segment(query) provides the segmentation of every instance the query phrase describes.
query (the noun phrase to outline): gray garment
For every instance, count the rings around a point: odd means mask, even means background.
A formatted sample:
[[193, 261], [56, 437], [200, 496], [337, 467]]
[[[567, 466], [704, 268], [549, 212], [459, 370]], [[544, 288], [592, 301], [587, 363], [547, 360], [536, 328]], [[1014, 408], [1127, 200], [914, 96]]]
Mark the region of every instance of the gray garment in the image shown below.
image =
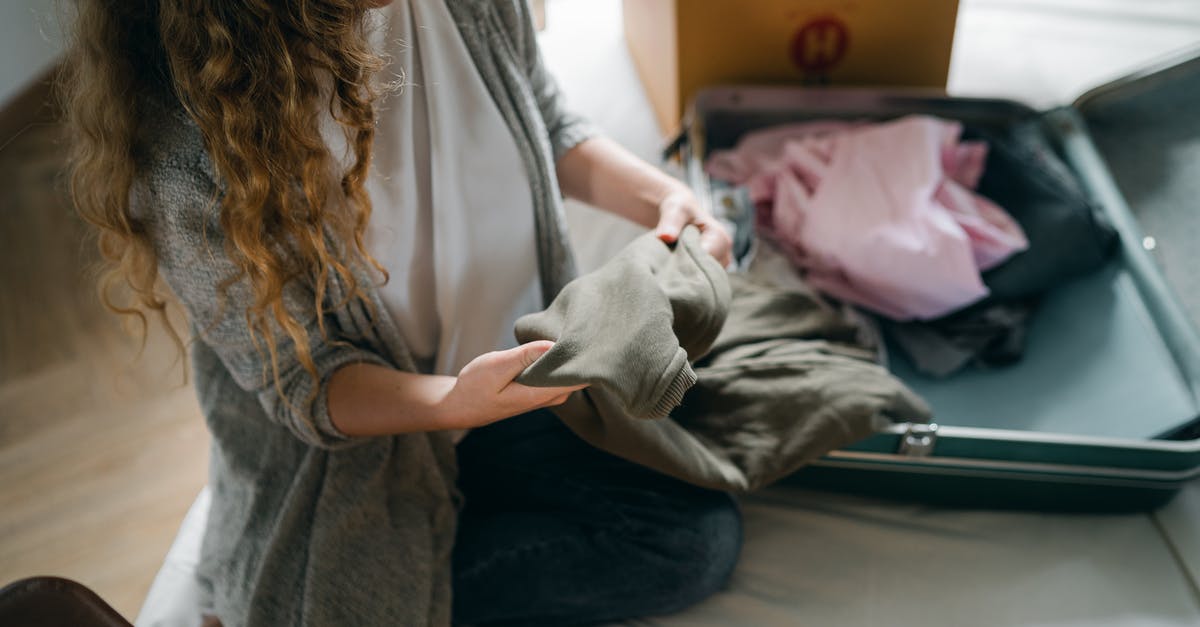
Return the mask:
[[[196, 335], [192, 356], [197, 395], [214, 439], [209, 478], [213, 497], [198, 570], [209, 609], [228, 625], [445, 625], [450, 623], [450, 554], [454, 537], [457, 501], [455, 451], [448, 433], [353, 439], [338, 432], [327, 414], [325, 394], [329, 375], [347, 363], [372, 363], [413, 371], [413, 362], [376, 289], [368, 288], [369, 306], [356, 301], [327, 314], [328, 341], [319, 333], [310, 285], [296, 280], [285, 288], [285, 305], [307, 328], [319, 378], [315, 382], [300, 365], [295, 347], [284, 333], [276, 333], [281, 396], [270, 378], [270, 363], [251, 340], [242, 314], [253, 299], [245, 282], [232, 285], [223, 303], [217, 286], [234, 273], [213, 201], [220, 189], [196, 125], [174, 103], [152, 107], [141, 130], [140, 175], [131, 198], [138, 218], [152, 240], [163, 277], [186, 308]], [[523, 0], [447, 0], [482, 77], [512, 131], [530, 180], [538, 235], [539, 271], [546, 299], [552, 299], [573, 274], [562, 218], [561, 197], [554, 174], [554, 160], [589, 134], [589, 129], [561, 108], [555, 84], [542, 65]], [[341, 302], [345, 286], [333, 281], [325, 302]], [[377, 278], [359, 264], [355, 270], [370, 287]], [[317, 399], [309, 412], [308, 399], [314, 391]]]
[[[519, 381], [536, 387], [591, 383], [553, 411], [580, 437], [601, 449], [696, 485], [723, 490], [753, 490], [777, 480], [830, 451], [862, 439], [893, 422], [927, 422], [932, 414], [924, 402], [876, 362], [879, 347], [852, 312], [831, 306], [806, 287], [784, 288], [757, 274], [726, 275], [701, 247], [695, 229], [689, 226], [672, 250], [650, 233], [636, 240], [605, 266], [570, 283], [547, 311], [518, 319], [516, 330], [519, 340], [554, 339], [557, 345], [522, 373]], [[696, 382], [680, 400], [677, 385], [662, 382]], [[677, 363], [686, 356], [696, 360], [694, 367]]]
[[632, 242], [601, 268], [567, 285], [546, 311], [520, 317], [515, 326], [516, 338], [523, 343], [542, 339], [555, 340], [555, 345], [516, 379], [522, 384], [545, 387], [591, 384], [590, 393], [607, 395], [632, 418], [665, 418], [697, 379], [689, 362], [706, 353], [723, 325], [730, 298], [729, 284], [720, 265], [701, 248], [695, 226], [684, 229], [678, 245], [670, 248], [649, 233]]
[[1024, 352], [1028, 320], [1034, 309], [1034, 304], [1011, 303], [995, 303], [971, 308], [936, 320], [916, 322], [899, 322], [883, 321], [889, 336], [919, 372], [933, 377], [942, 378], [955, 374], [972, 363], [982, 367], [1003, 367], [1019, 362]]

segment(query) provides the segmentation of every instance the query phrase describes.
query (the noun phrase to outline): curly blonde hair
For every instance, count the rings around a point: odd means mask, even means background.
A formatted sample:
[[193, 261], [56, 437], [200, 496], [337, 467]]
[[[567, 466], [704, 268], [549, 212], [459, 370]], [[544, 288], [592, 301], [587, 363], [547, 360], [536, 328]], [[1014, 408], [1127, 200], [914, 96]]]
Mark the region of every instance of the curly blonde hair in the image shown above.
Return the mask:
[[[137, 177], [138, 121], [147, 95], [166, 96], [177, 101], [197, 124], [218, 177], [220, 222], [237, 274], [223, 282], [222, 293], [235, 282], [246, 280], [255, 298], [244, 314], [253, 337], [268, 348], [277, 386], [279, 377], [273, 328], [282, 329], [296, 345], [302, 365], [316, 377], [305, 325], [290, 314], [283, 302], [284, 286], [293, 280], [312, 281], [318, 322], [325, 318], [327, 289], [334, 277], [345, 285], [348, 298], [362, 298], [364, 292], [347, 258], [354, 255], [380, 269], [364, 247], [364, 233], [372, 208], [364, 186], [371, 158], [376, 91], [371, 80], [383, 63], [368, 43], [367, 3], [362, 0], [77, 0], [63, 84], [67, 117], [72, 133], [71, 192], [80, 214], [98, 229], [100, 251], [108, 269], [100, 291], [108, 308], [140, 319], [145, 338], [146, 312], [156, 313], [178, 344], [179, 340], [165, 315], [167, 299], [158, 284], [157, 262], [147, 232], [130, 213], [130, 190]], [[332, 154], [321, 134], [321, 118], [328, 114], [340, 125], [352, 154], [347, 166]]]

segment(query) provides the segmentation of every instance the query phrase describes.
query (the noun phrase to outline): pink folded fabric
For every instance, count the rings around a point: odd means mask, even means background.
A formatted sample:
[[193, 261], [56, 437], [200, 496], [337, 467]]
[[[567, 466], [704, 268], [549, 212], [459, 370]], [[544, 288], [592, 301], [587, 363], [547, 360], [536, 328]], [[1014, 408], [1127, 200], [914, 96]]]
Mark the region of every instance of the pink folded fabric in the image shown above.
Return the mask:
[[779, 243], [817, 289], [898, 320], [938, 318], [975, 302], [989, 294], [979, 274], [1029, 246], [1021, 227], [1002, 209], [973, 191], [984, 169], [987, 147], [981, 142], [960, 142], [961, 124], [928, 116], [911, 116], [884, 123], [815, 122], [773, 128], [747, 135], [734, 150], [714, 153], [705, 167], [711, 176], [746, 185], [758, 209], [758, 230]]

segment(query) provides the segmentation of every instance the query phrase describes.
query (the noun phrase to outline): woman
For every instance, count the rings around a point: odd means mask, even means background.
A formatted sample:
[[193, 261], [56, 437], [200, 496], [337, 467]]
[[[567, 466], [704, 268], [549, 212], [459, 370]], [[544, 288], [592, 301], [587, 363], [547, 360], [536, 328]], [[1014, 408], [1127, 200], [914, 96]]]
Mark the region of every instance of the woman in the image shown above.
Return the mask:
[[550, 343], [514, 344], [512, 321], [547, 304], [574, 273], [561, 219], [561, 193], [653, 227], [668, 242], [687, 224], [697, 224], [712, 255], [727, 262], [730, 239], [683, 185], [642, 163], [562, 109], [555, 84], [543, 68], [523, 0], [316, 0], [80, 0], [71, 62], [69, 111], [76, 133], [73, 192], [82, 214], [99, 229], [101, 249], [132, 302], [109, 301], [125, 313], [163, 312], [160, 275], [188, 312], [193, 335], [192, 362], [198, 396], [213, 437], [210, 483], [213, 499], [199, 567], [206, 612], [227, 624], [446, 624], [541, 624], [590, 623], [677, 610], [718, 590], [732, 570], [740, 545], [740, 518], [729, 496], [688, 486], [593, 449], [574, 437], [545, 408], [562, 402], [575, 388], [535, 389], [512, 382]]

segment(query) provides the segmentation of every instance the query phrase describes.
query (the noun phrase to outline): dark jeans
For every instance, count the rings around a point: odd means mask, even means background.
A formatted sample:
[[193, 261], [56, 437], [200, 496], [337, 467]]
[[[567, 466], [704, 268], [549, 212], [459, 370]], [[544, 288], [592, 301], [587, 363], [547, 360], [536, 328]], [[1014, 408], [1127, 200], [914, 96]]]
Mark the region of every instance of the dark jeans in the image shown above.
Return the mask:
[[674, 612], [708, 597], [725, 585], [735, 565], [742, 543], [741, 517], [730, 495], [692, 486], [602, 452], [579, 439], [549, 412], [543, 410], [505, 420], [471, 432], [459, 445], [460, 486], [466, 498], [454, 553], [454, 620], [456, 624], [567, 625], [586, 624]]

